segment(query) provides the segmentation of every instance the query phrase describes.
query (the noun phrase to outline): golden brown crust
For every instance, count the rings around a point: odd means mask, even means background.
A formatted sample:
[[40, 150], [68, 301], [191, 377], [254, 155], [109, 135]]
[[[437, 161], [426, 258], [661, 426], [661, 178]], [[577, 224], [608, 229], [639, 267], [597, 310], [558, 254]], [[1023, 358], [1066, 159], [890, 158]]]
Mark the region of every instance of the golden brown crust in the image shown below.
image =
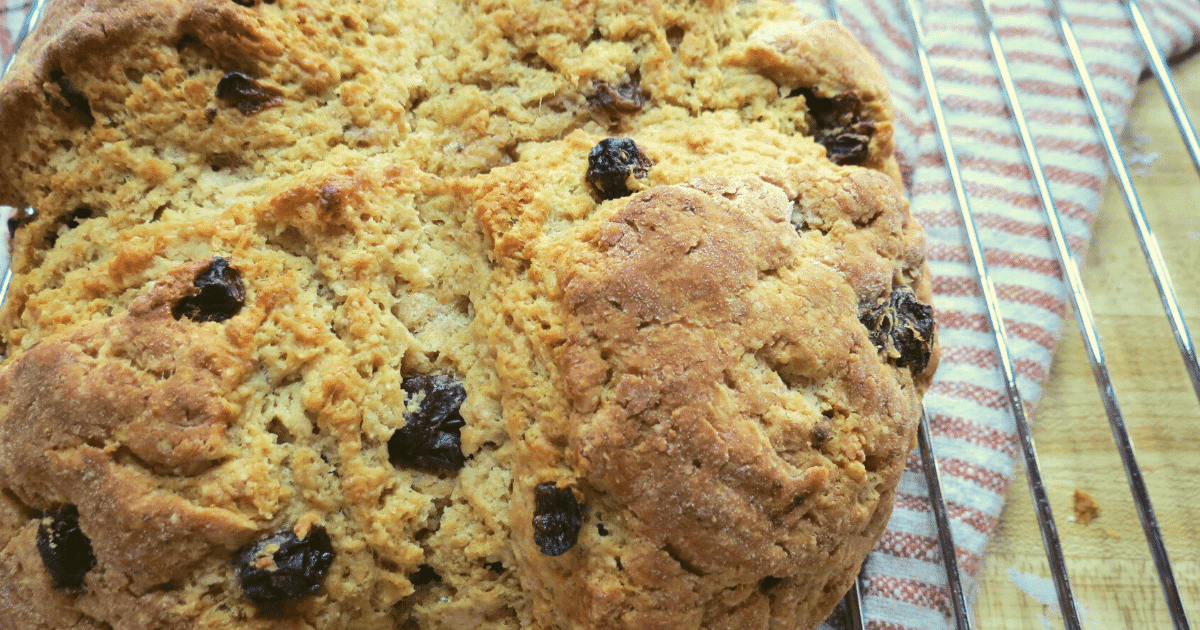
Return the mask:
[[[129, 46], [131, 42], [153, 38], [175, 46], [182, 38], [192, 37], [240, 67], [253, 68], [259, 63], [282, 53], [279, 42], [262, 29], [251, 11], [228, 0], [56, 0], [47, 4], [38, 25], [21, 45], [9, 70], [0, 81], [0, 155], [11, 156], [19, 153], [32, 113], [44, 106], [46, 99], [62, 104], [60, 88], [55, 79], [60, 73], [69, 80], [73, 72], [85, 59], [109, 55]], [[22, 197], [7, 178], [0, 178], [0, 201], [20, 205]]]
[[864, 107], [864, 117], [874, 122], [875, 127], [871, 142], [870, 158], [862, 165], [887, 172], [899, 184], [900, 175], [894, 161], [895, 144], [893, 134], [894, 111], [886, 78], [877, 60], [837, 22], [819, 21], [802, 24], [782, 21], [773, 23], [755, 33], [742, 51], [730, 58], [731, 63], [754, 67], [766, 73], [781, 85], [810, 87], [823, 97], [851, 93]]
[[41, 510], [67, 504], [81, 506], [83, 523], [99, 559], [126, 575], [136, 591], [168, 581], [216, 546], [231, 548], [243, 543], [254, 530], [248, 519], [237, 513], [194, 506], [177, 496], [157, 490], [150, 474], [195, 475], [228, 455], [223, 433], [238, 411], [227, 396], [245, 368], [245, 357], [209, 331], [173, 319], [170, 306], [191, 291], [191, 282], [207, 261], [195, 261], [167, 277], [120, 316], [80, 328], [70, 335], [45, 339], [15, 360], [2, 377], [5, 422], [0, 427], [0, 453], [4, 485], [26, 505]]
[[[803, 626], [824, 618], [841, 589], [800, 619], [785, 605], [770, 604], [783, 594], [820, 592], [829, 583], [846, 583], [842, 556], [863, 558], [884, 524], [891, 505], [877, 492], [856, 511], [844, 513], [847, 497], [861, 497], [867, 478], [849, 479], [829, 455], [847, 446], [865, 456], [873, 482], [897, 479], [913, 436], [911, 427], [888, 420], [900, 407], [913, 414], [917, 392], [894, 385], [864, 388], [863, 383], [887, 383], [882, 367], [856, 318], [857, 296], [842, 274], [822, 263], [789, 221], [792, 203], [781, 189], [758, 180], [707, 180], [649, 189], [562, 246], [567, 255], [559, 279], [567, 321], [561, 361], [572, 406], [569, 461], [602, 513], [620, 509], [625, 530], [623, 598], [615, 599], [550, 570], [541, 583], [556, 601], [579, 601], [576, 623], [598, 627], [667, 628], [734, 593], [744, 613]], [[833, 561], [821, 541], [850, 540]], [[855, 444], [845, 442], [850, 423], [859, 426]], [[772, 584], [772, 596], [756, 591], [762, 583]], [[802, 389], [815, 393], [816, 401], [797, 395]]]

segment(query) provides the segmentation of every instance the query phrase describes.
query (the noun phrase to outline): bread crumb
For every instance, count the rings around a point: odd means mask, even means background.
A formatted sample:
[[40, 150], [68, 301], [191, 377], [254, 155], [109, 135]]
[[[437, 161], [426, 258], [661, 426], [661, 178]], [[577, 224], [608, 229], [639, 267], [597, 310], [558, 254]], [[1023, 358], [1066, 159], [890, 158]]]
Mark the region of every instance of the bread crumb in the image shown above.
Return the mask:
[[1099, 516], [1101, 511], [1101, 507], [1088, 492], [1078, 488], [1074, 489], [1074, 504], [1075, 522], [1086, 525]]

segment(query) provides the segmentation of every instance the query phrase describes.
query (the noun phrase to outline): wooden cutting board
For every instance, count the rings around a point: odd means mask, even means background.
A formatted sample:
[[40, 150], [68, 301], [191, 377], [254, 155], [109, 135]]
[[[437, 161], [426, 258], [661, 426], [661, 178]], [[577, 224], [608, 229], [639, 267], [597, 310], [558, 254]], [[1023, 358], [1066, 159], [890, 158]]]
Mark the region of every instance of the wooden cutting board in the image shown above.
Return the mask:
[[[1200, 409], [1118, 188], [1111, 183], [1082, 271], [1118, 399], [1144, 475], [1192, 626], [1200, 628]], [[1043, 400], [1033, 416], [1039, 458], [1084, 628], [1136, 630], [1173, 627], [1085, 350], [1073, 315], [1067, 322]], [[1150, 224], [1160, 244], [1193, 337], [1200, 343], [1200, 181], [1157, 83], [1152, 77], [1142, 82], [1121, 141]], [[980, 593], [974, 622], [980, 630], [1063, 628], [1056, 606], [1043, 604], [1055, 599], [1023, 468], [1013, 478], [1009, 499], [979, 578]], [[1200, 124], [1200, 53], [1173, 65], [1174, 76], [1194, 123]], [[1077, 488], [1088, 491], [1103, 508], [1099, 517], [1086, 526], [1073, 521], [1073, 492]]]

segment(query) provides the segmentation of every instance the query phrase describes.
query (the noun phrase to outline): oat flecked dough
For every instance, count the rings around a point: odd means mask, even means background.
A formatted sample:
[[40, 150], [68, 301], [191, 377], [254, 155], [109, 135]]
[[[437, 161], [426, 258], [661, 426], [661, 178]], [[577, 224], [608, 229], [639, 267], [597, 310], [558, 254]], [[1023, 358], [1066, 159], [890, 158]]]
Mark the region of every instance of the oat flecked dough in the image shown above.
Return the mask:
[[787, 3], [696, 0], [54, 0], [0, 87], [0, 203], [23, 209], [10, 222], [14, 273], [0, 325], [0, 629], [791, 630], [816, 627], [844, 594], [886, 523], [938, 356], [923, 232], [910, 213], [894, 156], [892, 104], [880, 67], [842, 27], [804, 16]]

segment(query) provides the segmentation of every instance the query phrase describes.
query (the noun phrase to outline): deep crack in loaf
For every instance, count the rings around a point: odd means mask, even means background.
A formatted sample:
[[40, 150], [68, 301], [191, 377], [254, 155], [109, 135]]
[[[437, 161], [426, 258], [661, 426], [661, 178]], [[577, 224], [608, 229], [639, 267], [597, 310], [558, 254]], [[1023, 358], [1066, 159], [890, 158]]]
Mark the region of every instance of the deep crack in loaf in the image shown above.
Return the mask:
[[498, 0], [472, 3], [345, 3], [292, 0], [65, 0], [54, 2], [0, 87], [0, 202], [25, 209], [10, 219], [15, 278], [0, 320], [0, 615], [12, 628], [621, 629], [810, 628], [831, 612], [886, 523], [938, 353], [923, 238], [900, 189], [889, 96], [877, 63], [843, 30], [777, 3]]

